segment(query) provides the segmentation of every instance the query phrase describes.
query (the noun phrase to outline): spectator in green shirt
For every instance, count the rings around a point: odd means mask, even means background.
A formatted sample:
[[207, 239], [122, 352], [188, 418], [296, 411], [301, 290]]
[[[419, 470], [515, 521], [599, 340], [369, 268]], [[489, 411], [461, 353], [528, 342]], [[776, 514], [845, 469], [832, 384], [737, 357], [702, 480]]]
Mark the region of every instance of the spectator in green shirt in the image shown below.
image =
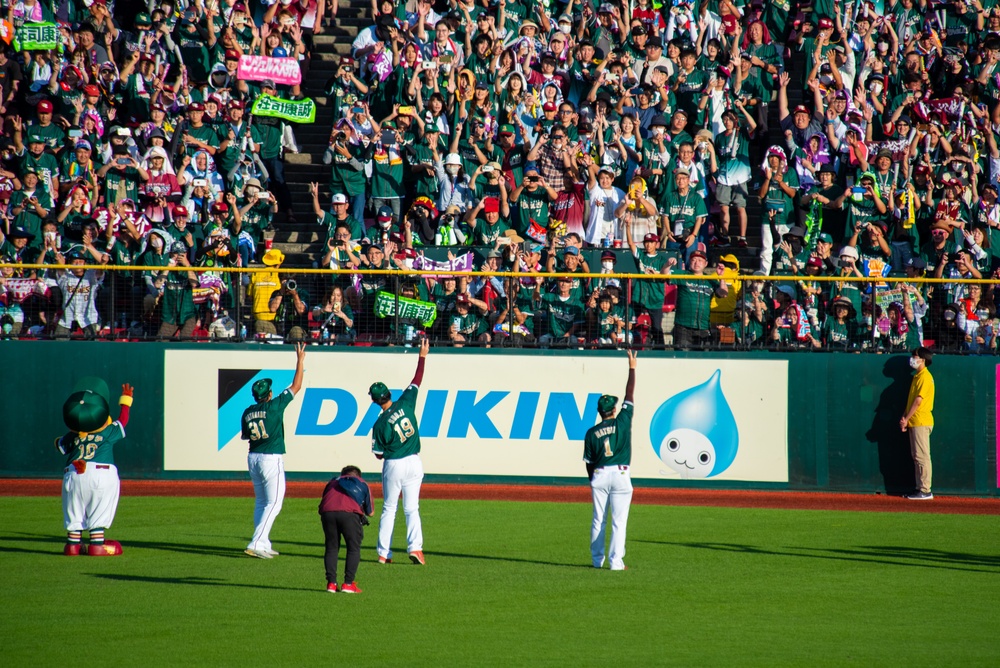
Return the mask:
[[[693, 346], [700, 348], [711, 340], [710, 321], [712, 296], [725, 297], [728, 293], [728, 286], [726, 282], [718, 280], [701, 280], [681, 279], [672, 281], [677, 287], [677, 301], [673, 335], [675, 348], [685, 350]], [[703, 276], [708, 265], [707, 255], [704, 250], [696, 249], [690, 256], [688, 263], [688, 273], [697, 276]]]

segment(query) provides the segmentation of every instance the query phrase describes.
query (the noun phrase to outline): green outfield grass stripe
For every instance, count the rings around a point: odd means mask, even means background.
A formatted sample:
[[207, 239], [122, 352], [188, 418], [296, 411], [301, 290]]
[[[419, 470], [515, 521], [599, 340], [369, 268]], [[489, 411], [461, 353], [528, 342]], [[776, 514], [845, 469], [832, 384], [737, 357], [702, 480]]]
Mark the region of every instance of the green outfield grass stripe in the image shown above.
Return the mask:
[[624, 573], [589, 567], [590, 504], [421, 500], [427, 566], [413, 566], [405, 556], [405, 522], [397, 516], [393, 564], [378, 566], [374, 547], [378, 513], [364, 538], [357, 596], [327, 593], [317, 499], [287, 499], [270, 538], [280, 557], [255, 560], [242, 553], [252, 529], [253, 498], [124, 497], [107, 538], [122, 542], [124, 555], [106, 558], [61, 556], [65, 537], [58, 497], [0, 497], [0, 572], [2, 655], [7, 665], [54, 666], [82, 659], [74, 644], [86, 645], [85, 657], [110, 665], [307, 666], [327, 664], [425, 666], [994, 666], [1000, 655], [995, 633], [1000, 623], [1000, 519], [996, 516], [686, 507], [632, 505]]

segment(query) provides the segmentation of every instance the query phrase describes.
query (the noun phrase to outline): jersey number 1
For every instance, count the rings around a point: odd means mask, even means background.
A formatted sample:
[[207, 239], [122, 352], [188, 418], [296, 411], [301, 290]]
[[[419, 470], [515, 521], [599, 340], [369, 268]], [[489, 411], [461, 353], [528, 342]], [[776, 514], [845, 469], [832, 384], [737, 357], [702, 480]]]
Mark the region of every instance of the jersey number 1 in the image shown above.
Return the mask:
[[609, 438], [604, 438], [603, 440], [604, 450], [604, 454], [606, 457], [610, 457], [614, 454], [610, 446]]
[[250, 441], [257, 441], [261, 439], [267, 439], [268, 435], [265, 428], [263, 419], [249, 422], [248, 427], [250, 434]]

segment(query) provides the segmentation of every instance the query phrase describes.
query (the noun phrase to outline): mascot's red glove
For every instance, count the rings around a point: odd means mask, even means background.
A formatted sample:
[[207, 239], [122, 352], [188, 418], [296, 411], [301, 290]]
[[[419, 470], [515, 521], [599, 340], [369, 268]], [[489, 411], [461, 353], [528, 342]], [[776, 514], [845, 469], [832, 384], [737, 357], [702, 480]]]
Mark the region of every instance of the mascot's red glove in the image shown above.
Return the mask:
[[124, 426], [127, 426], [129, 415], [129, 410], [132, 405], [133, 401], [134, 388], [129, 384], [127, 383], [122, 385], [122, 393], [119, 399], [119, 402], [121, 409], [118, 421]]

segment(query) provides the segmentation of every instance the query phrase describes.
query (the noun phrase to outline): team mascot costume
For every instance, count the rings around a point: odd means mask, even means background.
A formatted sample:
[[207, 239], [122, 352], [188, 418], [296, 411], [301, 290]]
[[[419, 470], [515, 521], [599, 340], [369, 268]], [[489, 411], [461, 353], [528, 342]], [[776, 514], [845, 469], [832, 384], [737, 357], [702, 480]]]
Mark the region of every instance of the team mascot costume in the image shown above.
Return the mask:
[[[70, 431], [56, 441], [56, 448], [67, 457], [62, 489], [62, 502], [67, 538], [64, 555], [114, 556], [122, 554], [122, 546], [117, 541], [105, 541], [105, 530], [111, 526], [116, 512], [120, 491], [120, 481], [113, 457], [113, 447], [123, 441], [133, 399], [133, 388], [128, 384], [122, 385], [122, 393], [119, 399], [120, 411], [118, 421], [112, 421], [108, 386], [102, 378], [88, 377], [80, 380], [63, 406], [64, 422]], [[89, 531], [89, 544], [84, 547], [82, 543], [83, 531]]]

